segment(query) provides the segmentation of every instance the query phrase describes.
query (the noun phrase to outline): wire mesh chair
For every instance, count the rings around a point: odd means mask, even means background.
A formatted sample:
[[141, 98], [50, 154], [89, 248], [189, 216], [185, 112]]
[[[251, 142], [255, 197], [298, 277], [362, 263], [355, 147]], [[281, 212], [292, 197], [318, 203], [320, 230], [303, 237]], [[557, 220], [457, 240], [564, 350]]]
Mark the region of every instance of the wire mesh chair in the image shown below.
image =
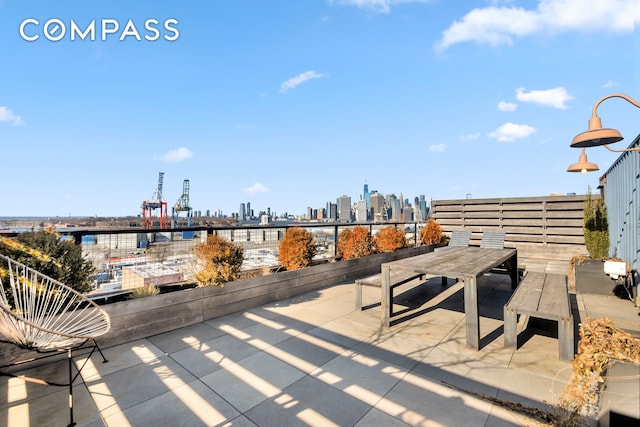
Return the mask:
[[[62, 384], [4, 372], [0, 372], [4, 376], [17, 377], [27, 381], [50, 385], [69, 387], [69, 396], [70, 426], [75, 425], [73, 414], [73, 383], [79, 375], [84, 364], [73, 375], [73, 349], [91, 348], [87, 361], [97, 349], [104, 362], [108, 362], [94, 339], [110, 331], [110, 320], [108, 314], [95, 303], [82, 294], [62, 283], [0, 253], [0, 341], [10, 343], [27, 350], [33, 350], [39, 353], [47, 353], [51, 356], [63, 351], [67, 352], [69, 375], [69, 382]], [[1, 366], [0, 368], [22, 364], [25, 361]], [[84, 346], [90, 341], [89, 347]]]

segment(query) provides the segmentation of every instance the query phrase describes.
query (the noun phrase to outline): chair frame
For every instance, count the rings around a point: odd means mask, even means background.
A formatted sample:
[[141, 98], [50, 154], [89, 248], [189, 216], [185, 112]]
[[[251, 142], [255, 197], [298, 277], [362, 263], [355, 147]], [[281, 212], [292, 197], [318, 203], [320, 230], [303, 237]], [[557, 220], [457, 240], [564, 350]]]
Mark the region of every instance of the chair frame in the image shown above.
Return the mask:
[[504, 249], [505, 235], [505, 231], [484, 231], [482, 235], [480, 246], [482, 248]]
[[[69, 409], [70, 419], [69, 426], [74, 426], [73, 401], [73, 382], [77, 379], [86, 363], [97, 349], [104, 363], [108, 362], [94, 338], [106, 334], [110, 329], [110, 321], [108, 313], [87, 297], [66, 285], [0, 253], [0, 260], [8, 272], [9, 283], [6, 288], [0, 277], [0, 341], [12, 344], [22, 349], [34, 351], [44, 356], [2, 365], [0, 369], [16, 366], [59, 354], [66, 350], [68, 363], [68, 383], [58, 383], [11, 373], [0, 371], [0, 375], [18, 378], [35, 383], [69, 388]], [[73, 351], [89, 347], [91, 351], [85, 361], [73, 375]]]
[[455, 247], [469, 247], [472, 232], [468, 229], [456, 229], [451, 232], [451, 236], [449, 241], [448, 246]]

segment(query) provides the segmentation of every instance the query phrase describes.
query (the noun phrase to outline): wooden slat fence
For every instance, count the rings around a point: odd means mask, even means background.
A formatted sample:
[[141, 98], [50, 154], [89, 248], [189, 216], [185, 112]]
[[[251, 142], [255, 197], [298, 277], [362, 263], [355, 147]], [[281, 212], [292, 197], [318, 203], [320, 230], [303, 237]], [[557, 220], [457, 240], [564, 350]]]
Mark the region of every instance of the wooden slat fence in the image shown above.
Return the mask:
[[512, 198], [465, 199], [453, 200], [433, 200], [431, 206], [431, 217], [441, 225], [444, 233], [449, 236], [454, 229], [468, 229], [472, 231], [471, 245], [479, 245], [483, 231], [500, 230], [505, 231], [505, 247], [517, 247], [519, 257], [568, 260], [574, 255], [587, 253], [584, 243], [583, 222], [583, 208], [586, 195], [575, 196], [555, 196]]

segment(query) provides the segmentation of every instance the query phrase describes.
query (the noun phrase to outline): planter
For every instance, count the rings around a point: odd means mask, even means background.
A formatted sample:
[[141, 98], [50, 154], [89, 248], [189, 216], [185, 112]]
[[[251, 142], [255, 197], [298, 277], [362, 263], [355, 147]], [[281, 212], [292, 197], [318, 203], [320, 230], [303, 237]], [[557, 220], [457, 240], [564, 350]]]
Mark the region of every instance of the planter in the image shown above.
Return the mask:
[[100, 344], [107, 347], [177, 329], [229, 314], [338, 284], [352, 282], [356, 279], [380, 272], [380, 264], [433, 251], [433, 246], [421, 246], [388, 253], [375, 254], [365, 257], [314, 266], [292, 271], [288, 271], [230, 282], [223, 287], [208, 287], [188, 289], [149, 297], [108, 304], [102, 307], [110, 314], [112, 328], [109, 333], [100, 338]]
[[578, 293], [589, 294], [612, 295], [617, 285], [617, 282], [604, 273], [604, 261], [598, 260], [587, 260], [578, 265], [575, 269], [575, 280], [576, 290]]

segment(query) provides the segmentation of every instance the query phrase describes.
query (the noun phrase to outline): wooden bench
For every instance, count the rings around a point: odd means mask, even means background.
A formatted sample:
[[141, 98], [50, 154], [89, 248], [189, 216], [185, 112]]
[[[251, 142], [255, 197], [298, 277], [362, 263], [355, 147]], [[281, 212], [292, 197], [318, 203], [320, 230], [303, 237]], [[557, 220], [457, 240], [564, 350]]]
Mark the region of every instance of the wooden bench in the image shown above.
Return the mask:
[[556, 321], [558, 322], [559, 355], [560, 360], [572, 360], [574, 356], [574, 327], [566, 278], [564, 274], [556, 274], [537, 272], [527, 272], [508, 302], [504, 307], [504, 346], [517, 348], [517, 315], [522, 315]]
[[[376, 287], [380, 288], [382, 283], [382, 276], [381, 273], [370, 276], [355, 281], [355, 310], [362, 310], [362, 287], [365, 286]], [[391, 270], [390, 275], [391, 302], [393, 299], [393, 289], [398, 286], [409, 282], [415, 279], [422, 279], [424, 275], [420, 274], [398, 270]]]

